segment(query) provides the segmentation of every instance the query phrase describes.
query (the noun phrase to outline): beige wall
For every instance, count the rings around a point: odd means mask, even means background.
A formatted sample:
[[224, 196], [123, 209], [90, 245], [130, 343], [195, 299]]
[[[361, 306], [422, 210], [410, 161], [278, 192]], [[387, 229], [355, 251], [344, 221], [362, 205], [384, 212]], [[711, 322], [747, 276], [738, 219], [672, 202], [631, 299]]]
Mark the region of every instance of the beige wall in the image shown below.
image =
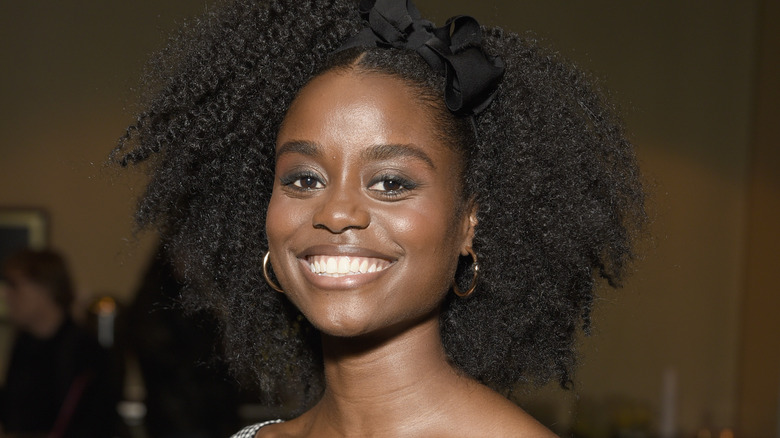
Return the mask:
[[170, 28], [174, 21], [202, 9], [200, 2], [105, 2], [48, 0], [37, 2], [0, 2], [0, 103], [0, 207], [31, 207], [44, 209], [50, 218], [50, 243], [69, 257], [81, 298], [103, 293], [113, 294], [123, 299], [129, 298], [151, 248], [151, 239], [133, 240], [131, 214], [136, 193], [129, 187], [141, 179], [126, 172], [117, 172], [104, 166], [108, 154], [130, 119], [135, 98], [131, 88], [135, 86], [148, 52], [164, 42], [162, 29]]
[[761, 38], [758, 55], [752, 142], [748, 192], [748, 216], [745, 267], [745, 293], [743, 297], [743, 317], [741, 341], [738, 418], [744, 437], [780, 436], [778, 426], [778, 393], [780, 389], [780, 346], [777, 339], [780, 334], [780, 319], [777, 314], [780, 307], [780, 234], [777, 227], [780, 213], [780, 96], [780, 1], [767, 1], [762, 5], [760, 24]]
[[[680, 429], [689, 436], [700, 427], [735, 427], [748, 416], [738, 408], [739, 393], [744, 404], [751, 397], [739, 365], [741, 314], [748, 267], [775, 254], [774, 247], [757, 247], [775, 227], [755, 225], [755, 198], [776, 199], [777, 180], [766, 195], [748, 166], [754, 129], [754, 78], [759, 0], [740, 2], [617, 2], [613, 0], [521, 2], [514, 1], [418, 0], [421, 9], [439, 22], [456, 13], [476, 15], [481, 21], [524, 31], [531, 28], [585, 68], [600, 74], [623, 108], [647, 176], [653, 188], [654, 241], [623, 291], [602, 293], [596, 317], [595, 337], [583, 340], [584, 355], [576, 389], [582, 404], [617, 399], [643, 406], [655, 417], [660, 410], [662, 375], [670, 368], [677, 372], [677, 418]], [[50, 213], [52, 243], [70, 257], [82, 295], [109, 292], [128, 298], [151, 248], [149, 239], [130, 244], [131, 178], [104, 170], [101, 163], [130, 118], [126, 105], [134, 103], [132, 88], [147, 53], [163, 41], [160, 30], [199, 10], [204, 2], [183, 1], [101, 2], [47, 0], [40, 2], [3, 2], [0, 6], [0, 117], [0, 206], [40, 206]], [[579, 409], [573, 396], [552, 390], [534, 401], [549, 401], [552, 415], [565, 425]], [[761, 132], [762, 151], [769, 151], [778, 132]], [[751, 295], [759, 309], [770, 294]], [[777, 107], [767, 103], [764, 112], [777, 118]], [[763, 346], [780, 352], [776, 339]], [[777, 384], [766, 400], [777, 400]], [[778, 171], [773, 164], [762, 175]]]

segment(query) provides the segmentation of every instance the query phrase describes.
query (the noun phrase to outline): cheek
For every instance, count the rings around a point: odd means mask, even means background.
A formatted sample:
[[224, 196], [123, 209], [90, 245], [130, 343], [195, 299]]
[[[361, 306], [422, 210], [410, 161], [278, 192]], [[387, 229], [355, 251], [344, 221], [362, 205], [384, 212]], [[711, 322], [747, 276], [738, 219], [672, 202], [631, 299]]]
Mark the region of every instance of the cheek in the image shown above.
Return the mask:
[[270, 261], [271, 269], [278, 282], [283, 288], [288, 277], [287, 273], [289, 261], [285, 255], [289, 249], [290, 244], [297, 231], [300, 230], [304, 214], [301, 210], [300, 203], [296, 203], [288, 197], [279, 194], [275, 191], [270, 200], [266, 217], [266, 235], [268, 242], [268, 250], [270, 254]]
[[450, 269], [454, 270], [459, 253], [460, 233], [455, 221], [456, 212], [448, 198], [429, 202], [423, 202], [411, 204], [396, 211], [392, 210], [386, 211], [383, 217], [383, 222], [402, 243], [408, 254], [436, 261], [423, 264], [434, 270], [442, 269], [445, 275]]
[[269, 246], [277, 250], [284, 240], [291, 235], [303, 219], [304, 215], [299, 206], [288, 198], [286, 198], [274, 190], [268, 207], [266, 219], [266, 233], [269, 242]]
[[458, 231], [456, 226], [458, 213], [454, 197], [445, 191], [444, 193], [430, 193], [423, 197], [411, 200], [407, 203], [399, 203], [397, 207], [387, 209], [386, 214], [394, 230], [400, 233], [414, 235], [417, 240], [436, 241], [439, 248], [448, 241], [457, 240]]

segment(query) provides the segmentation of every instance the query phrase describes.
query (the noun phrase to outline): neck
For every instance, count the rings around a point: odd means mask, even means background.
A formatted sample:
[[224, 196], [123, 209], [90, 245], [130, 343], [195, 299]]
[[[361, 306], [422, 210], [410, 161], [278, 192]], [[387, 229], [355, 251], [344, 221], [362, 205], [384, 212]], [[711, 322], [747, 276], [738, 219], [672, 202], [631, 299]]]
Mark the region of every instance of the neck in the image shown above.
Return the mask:
[[439, 330], [438, 315], [434, 315], [394, 336], [373, 336], [369, 338], [349, 339], [323, 336], [323, 345], [326, 385], [326, 390], [322, 400], [315, 409], [321, 418], [342, 431], [398, 431], [399, 424], [408, 429], [428, 422], [440, 415], [439, 409], [447, 398], [446, 392], [462, 379], [448, 362], [442, 345]]

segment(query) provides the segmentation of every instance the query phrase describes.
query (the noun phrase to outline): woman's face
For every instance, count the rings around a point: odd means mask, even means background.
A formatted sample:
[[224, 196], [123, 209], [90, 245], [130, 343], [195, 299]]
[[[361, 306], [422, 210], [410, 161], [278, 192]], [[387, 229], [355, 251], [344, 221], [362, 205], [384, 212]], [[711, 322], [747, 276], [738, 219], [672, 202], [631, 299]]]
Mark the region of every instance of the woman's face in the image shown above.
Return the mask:
[[461, 200], [460, 157], [437, 138], [431, 124], [429, 110], [415, 100], [414, 90], [392, 76], [349, 71], [324, 72], [302, 89], [287, 113], [277, 138], [275, 180], [266, 223], [272, 268], [287, 296], [315, 326], [325, 333], [337, 336], [355, 336], [387, 330], [398, 330], [438, 315], [438, 308], [453, 279], [458, 257], [471, 245], [476, 213]]

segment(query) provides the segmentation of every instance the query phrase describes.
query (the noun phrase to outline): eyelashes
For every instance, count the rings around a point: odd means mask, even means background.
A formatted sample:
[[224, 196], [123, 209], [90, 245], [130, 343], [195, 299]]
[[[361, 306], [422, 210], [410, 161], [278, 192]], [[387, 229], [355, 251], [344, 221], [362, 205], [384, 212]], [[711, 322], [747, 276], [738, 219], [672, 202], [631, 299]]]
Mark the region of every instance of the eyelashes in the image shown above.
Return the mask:
[[388, 198], [397, 198], [417, 188], [418, 184], [407, 178], [394, 174], [383, 174], [385, 175], [380, 175], [371, 180], [368, 186], [368, 190]]
[[296, 190], [305, 191], [320, 189], [325, 187], [320, 176], [313, 172], [306, 171], [302, 171], [283, 176], [279, 179], [282, 186], [289, 187]]
[[[373, 177], [367, 185], [367, 190], [375, 196], [390, 200], [400, 198], [417, 188], [420, 185], [406, 177], [393, 173], [385, 173]], [[321, 176], [314, 172], [310, 171], [298, 171], [280, 177], [280, 184], [287, 189], [301, 194], [325, 189], [326, 185]]]

